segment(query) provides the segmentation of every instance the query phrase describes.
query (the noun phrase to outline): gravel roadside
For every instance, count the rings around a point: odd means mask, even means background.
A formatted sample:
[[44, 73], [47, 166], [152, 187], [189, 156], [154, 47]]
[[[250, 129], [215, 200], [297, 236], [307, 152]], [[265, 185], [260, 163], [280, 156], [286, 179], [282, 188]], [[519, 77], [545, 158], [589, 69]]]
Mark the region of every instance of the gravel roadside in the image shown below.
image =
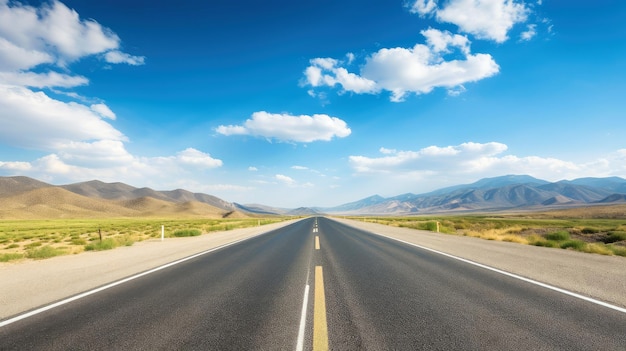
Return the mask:
[[[154, 240], [136, 243], [132, 246], [108, 251], [92, 252], [69, 256], [62, 256], [40, 261], [29, 261], [0, 264], [0, 320], [63, 299], [191, 255], [235, 241], [256, 236], [287, 225], [296, 220], [262, 226], [208, 234], [190, 238], [169, 238], [164, 241]], [[567, 250], [561, 250], [456, 236], [335, 218], [337, 221], [382, 235], [399, 239], [500, 269], [619, 306], [626, 307], [626, 259], [621, 257], [594, 255]]]

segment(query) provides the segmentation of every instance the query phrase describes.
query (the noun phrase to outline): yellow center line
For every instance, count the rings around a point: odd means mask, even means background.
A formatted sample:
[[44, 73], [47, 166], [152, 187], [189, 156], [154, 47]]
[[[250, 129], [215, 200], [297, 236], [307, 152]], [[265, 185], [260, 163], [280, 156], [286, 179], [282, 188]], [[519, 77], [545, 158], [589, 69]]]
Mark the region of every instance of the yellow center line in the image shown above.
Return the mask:
[[315, 236], [315, 248], [316, 250], [320, 250], [320, 245], [319, 236]]
[[325, 300], [323, 276], [323, 270], [321, 266], [316, 266], [315, 269], [314, 315], [313, 332], [313, 351], [329, 350], [328, 342], [327, 321]]

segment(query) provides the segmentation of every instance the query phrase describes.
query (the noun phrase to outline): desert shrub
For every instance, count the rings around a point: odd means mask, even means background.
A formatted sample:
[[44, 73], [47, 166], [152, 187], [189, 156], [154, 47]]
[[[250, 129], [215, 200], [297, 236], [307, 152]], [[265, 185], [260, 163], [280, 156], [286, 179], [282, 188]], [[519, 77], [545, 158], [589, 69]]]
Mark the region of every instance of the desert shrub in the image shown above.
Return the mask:
[[546, 240], [560, 241], [569, 240], [570, 236], [569, 232], [565, 231], [556, 231], [558, 232], [549, 233], [545, 235]]
[[426, 222], [425, 227], [426, 230], [433, 231], [437, 231], [437, 222], [435, 221], [428, 221], [430, 222]]
[[563, 249], [571, 248], [578, 251], [582, 250], [585, 247], [586, 243], [582, 241], [578, 240], [566, 240], [561, 243], [560, 246]]
[[20, 246], [19, 244], [14, 243], [9, 245], [5, 248], [9, 249], [21, 247]]
[[71, 241], [72, 244], [75, 245], [86, 245], [87, 243], [85, 239], [81, 238], [73, 238]]
[[531, 245], [543, 247], [559, 247], [559, 243], [555, 241], [551, 240], [547, 240], [543, 239], [544, 240], [539, 239], [532, 242], [531, 241]]
[[33, 259], [44, 259], [53, 257], [65, 254], [65, 250], [58, 249], [51, 246], [44, 246], [39, 248], [33, 248], [27, 251], [26, 257]]
[[612, 243], [620, 241], [626, 240], [626, 232], [620, 231], [615, 231], [613, 232], [609, 232], [606, 238], [604, 238], [603, 242], [606, 243]]
[[626, 247], [620, 246], [610, 245], [606, 245], [608, 246], [610, 250], [612, 250], [615, 255], [626, 257]]
[[586, 227], [581, 230], [582, 235], [583, 234], [594, 234], [599, 232], [599, 230], [594, 228]]
[[5, 254], [0, 254], [0, 262], [8, 262], [14, 260], [21, 259], [25, 256], [23, 254], [15, 253], [3, 253]]
[[613, 255], [614, 253], [610, 248], [609, 246], [603, 244], [595, 243], [590, 243], [592, 244], [587, 244], [584, 249], [584, 252], [593, 253], [604, 255]]
[[508, 234], [501, 237], [501, 240], [505, 242], [512, 242], [522, 244], [528, 244], [528, 240], [525, 238], [521, 236], [512, 234]]
[[178, 230], [173, 233], [173, 236], [178, 237], [184, 237], [197, 236], [201, 235], [201, 231], [197, 229], [185, 229], [181, 230]]
[[85, 246], [85, 250], [88, 251], [98, 251], [109, 250], [119, 246], [117, 242], [113, 239], [111, 238], [107, 238], [99, 242], [94, 242]]
[[37, 247], [42, 246], [42, 243], [40, 242], [34, 242], [29, 244], [28, 243], [25, 247], [28, 249], [31, 249]]

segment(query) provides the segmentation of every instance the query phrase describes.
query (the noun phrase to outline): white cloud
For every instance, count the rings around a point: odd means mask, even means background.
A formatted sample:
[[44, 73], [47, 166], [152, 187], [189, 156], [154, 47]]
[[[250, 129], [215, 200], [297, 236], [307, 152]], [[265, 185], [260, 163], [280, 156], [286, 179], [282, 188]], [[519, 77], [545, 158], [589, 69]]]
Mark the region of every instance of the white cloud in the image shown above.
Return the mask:
[[122, 181], [131, 184], [141, 184], [145, 186], [151, 182], [162, 184], [167, 183], [174, 184], [177, 180], [198, 178], [201, 183], [204, 172], [222, 166], [222, 160], [212, 158], [209, 154], [191, 148], [181, 151], [172, 156], [148, 157], [137, 157], [130, 154], [125, 148], [123, 143], [115, 141], [99, 141], [92, 143], [72, 143], [59, 146], [58, 152], [41, 157], [31, 162], [0, 162], [0, 173], [9, 175], [16, 174], [30, 176], [38, 179], [51, 181], [58, 183], [82, 181], [94, 179], [105, 181]]
[[414, 151], [401, 151], [385, 148], [380, 149], [381, 156], [376, 157], [358, 156], [349, 156], [349, 162], [356, 175], [372, 177], [381, 181], [392, 182], [397, 189], [413, 189], [423, 183], [429, 183], [431, 190], [444, 186], [465, 183], [469, 179], [477, 179], [508, 174], [527, 174], [542, 179], [553, 181], [592, 176], [596, 177], [619, 176], [626, 174], [626, 150], [619, 150], [607, 156], [588, 162], [576, 162], [549, 157], [533, 156], [520, 156], [504, 153], [510, 152], [505, 144], [495, 142], [483, 143], [469, 142], [453, 146], [430, 146]]
[[515, 0], [451, 0], [444, 2], [439, 7], [437, 1], [429, 0], [416, 0], [411, 8], [412, 12], [420, 14], [421, 16], [434, 15], [439, 22], [451, 23], [459, 27], [462, 32], [469, 33], [480, 39], [486, 39], [495, 41], [501, 43], [508, 39], [508, 33], [515, 24], [526, 22], [531, 11], [523, 2]]
[[291, 167], [291, 169], [298, 170], [307, 170], [310, 168], [302, 166], [295, 165]]
[[134, 161], [133, 156], [125, 149], [124, 145], [121, 141], [113, 140], [101, 140], [93, 142], [72, 142], [56, 145], [56, 149], [59, 157], [64, 162], [74, 165], [93, 168], [97, 168], [112, 167], [122, 165], [128, 165]]
[[187, 148], [177, 154], [176, 158], [179, 163], [185, 165], [189, 165], [201, 168], [210, 168], [221, 167], [223, 163], [221, 160], [212, 158], [210, 155], [193, 148]]
[[0, 71], [14, 71], [31, 68], [44, 63], [54, 63], [54, 58], [50, 54], [36, 50], [23, 48], [13, 43], [2, 37], [0, 37]]
[[101, 116], [85, 105], [71, 102], [67, 103], [52, 99], [42, 92], [35, 92], [22, 87], [4, 85], [0, 84], [0, 126], [0, 143], [14, 146], [47, 150], [54, 149], [57, 144], [63, 144], [74, 141], [103, 140], [127, 140], [124, 135], [102, 119]]
[[249, 166], [251, 167], [248, 167], [248, 171], [255, 172], [259, 171], [258, 170], [258, 168], [253, 166]]
[[292, 178], [288, 176], [281, 174], [276, 174], [275, 177], [275, 179], [282, 183], [287, 185], [290, 186], [294, 186], [296, 183], [296, 181]]
[[54, 87], [69, 88], [86, 85], [89, 83], [88, 79], [82, 76], [74, 76], [66, 74], [62, 74], [51, 71], [46, 73], [24, 72], [0, 72], [0, 84], [14, 85], [38, 88], [49, 88]]
[[[118, 117], [101, 99], [84, 97], [67, 89], [89, 84], [88, 78], [71, 73], [71, 64], [87, 56], [94, 56], [106, 63], [137, 65], [144, 63], [145, 57], [131, 55], [120, 51], [120, 39], [115, 33], [92, 20], [81, 19], [77, 12], [57, 1], [45, 2], [38, 7], [28, 6], [16, 1], [0, 0], [0, 145], [43, 152], [43, 155], [31, 161], [17, 160], [0, 160], [0, 174], [18, 174], [58, 183], [97, 179], [105, 181], [122, 181], [143, 184], [173, 184], [183, 179], [206, 176], [205, 171], [221, 167], [223, 162], [200, 150], [188, 148], [170, 156], [142, 157], [133, 155], [125, 148], [126, 136], [110, 123]], [[63, 101], [52, 98], [46, 91], [68, 97]]]
[[91, 104], [90, 109], [100, 115], [100, 116], [114, 120], [116, 119], [116, 116], [114, 112], [110, 110], [110, 108], [106, 105], [102, 103], [98, 103], [100, 104]]
[[384, 156], [376, 158], [372, 158], [363, 156], [350, 156], [349, 161], [353, 168], [358, 172], [388, 173], [405, 171], [426, 170], [432, 171], [431, 168], [451, 170], [452, 167], [458, 167], [462, 169], [464, 164], [475, 160], [494, 156], [507, 150], [507, 146], [501, 143], [493, 142], [483, 144], [479, 143], [468, 142], [459, 145], [442, 147], [436, 146], [432, 146], [426, 147], [418, 151], [400, 151], [392, 149], [381, 148], [381, 152]]
[[0, 35], [17, 46], [27, 50], [34, 50], [44, 53], [51, 53], [56, 59], [59, 64], [64, 65], [81, 57], [95, 54], [119, 48], [120, 38], [109, 29], [103, 27], [93, 20], [81, 20], [77, 12], [57, 1], [45, 3], [39, 8], [32, 7], [15, 2], [9, 3], [4, 1], [0, 3]]
[[324, 141], [329, 141], [334, 137], [345, 137], [350, 135], [351, 131], [343, 120], [323, 114], [316, 114], [312, 116], [306, 115], [297, 116], [286, 114], [276, 114], [260, 111], [252, 114], [252, 118], [245, 121], [243, 125], [232, 125], [226, 126], [222, 125], [216, 128], [216, 132], [226, 136], [235, 135], [249, 135], [289, 142], [301, 142], [306, 143], [323, 140]]
[[523, 32], [522, 32], [520, 36], [521, 40], [528, 41], [530, 40], [537, 34], [536, 29], [536, 24], [531, 24], [527, 25], [527, 30]]
[[[434, 88], [441, 87], [447, 88], [453, 95], [464, 90], [463, 84], [491, 77], [499, 72], [499, 67], [490, 54], [471, 54], [469, 39], [464, 36], [430, 28], [421, 32], [426, 39], [426, 44], [417, 44], [412, 48], [383, 48], [367, 57], [365, 63], [361, 68], [360, 75], [350, 73], [343, 67], [338, 67], [343, 63], [333, 59], [314, 59], [310, 61], [311, 65], [305, 71], [305, 83], [314, 87], [340, 85], [343, 91], [374, 94], [384, 90], [391, 92], [390, 99], [395, 102], [403, 101], [408, 93], [422, 94], [431, 92]], [[448, 54], [463, 57], [446, 60]]]
[[106, 53], [105, 55], [105, 59], [107, 62], [115, 64], [124, 63], [131, 65], [143, 65], [145, 62], [145, 57], [141, 56], [133, 56], [126, 53], [121, 52], [117, 50], [113, 50]]
[[28, 171], [32, 168], [32, 165], [28, 162], [4, 162], [0, 161], [0, 170], [13, 171], [21, 172]]
[[418, 13], [422, 15], [430, 14], [431, 13], [436, 9], [437, 5], [437, 0], [416, 0], [412, 6], [411, 7], [411, 12], [416, 13]]
[[[28, 6], [18, 2], [0, 1], [0, 83], [28, 86], [37, 88], [72, 87], [88, 84], [87, 78], [64, 73], [58, 73], [53, 70], [60, 68], [67, 72], [69, 64], [87, 56], [102, 54], [106, 62], [111, 63], [143, 64], [145, 57], [130, 55], [119, 50], [120, 38], [111, 30], [90, 19], [85, 20], [80, 18], [77, 12], [58, 1], [44, 3], [39, 7]], [[31, 72], [36, 68], [38, 72]]]

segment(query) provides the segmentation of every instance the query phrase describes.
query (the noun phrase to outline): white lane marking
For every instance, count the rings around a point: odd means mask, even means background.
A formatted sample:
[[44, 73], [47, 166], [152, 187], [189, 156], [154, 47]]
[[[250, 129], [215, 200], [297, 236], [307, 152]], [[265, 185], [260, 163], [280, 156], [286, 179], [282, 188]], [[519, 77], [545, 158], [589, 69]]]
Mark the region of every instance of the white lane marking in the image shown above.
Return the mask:
[[387, 238], [413, 246], [438, 254], [463, 262], [485, 269], [501, 274], [520, 280], [573, 297], [589, 302], [608, 308], [612, 309], [619, 312], [626, 313], [626, 308], [624, 308], [573, 292], [544, 283], [508, 272], [489, 266], [466, 259], [433, 249], [409, 242], [399, 239], [371, 232], [370, 233]]
[[304, 297], [303, 302], [300, 322], [298, 335], [297, 340], [296, 351], [302, 351], [304, 347], [305, 328], [306, 322], [306, 317], [307, 311], [308, 301], [310, 286], [307, 284], [305, 287]]
[[16, 322], [63, 305], [80, 299], [102, 291], [128, 282], [136, 279], [178, 264], [218, 250], [253, 238], [259, 235], [256, 235], [251, 237], [239, 240], [213, 248], [193, 255], [152, 269], [100, 287], [57, 302], [34, 310], [14, 317], [10, 319], [0, 322], [0, 328]]

